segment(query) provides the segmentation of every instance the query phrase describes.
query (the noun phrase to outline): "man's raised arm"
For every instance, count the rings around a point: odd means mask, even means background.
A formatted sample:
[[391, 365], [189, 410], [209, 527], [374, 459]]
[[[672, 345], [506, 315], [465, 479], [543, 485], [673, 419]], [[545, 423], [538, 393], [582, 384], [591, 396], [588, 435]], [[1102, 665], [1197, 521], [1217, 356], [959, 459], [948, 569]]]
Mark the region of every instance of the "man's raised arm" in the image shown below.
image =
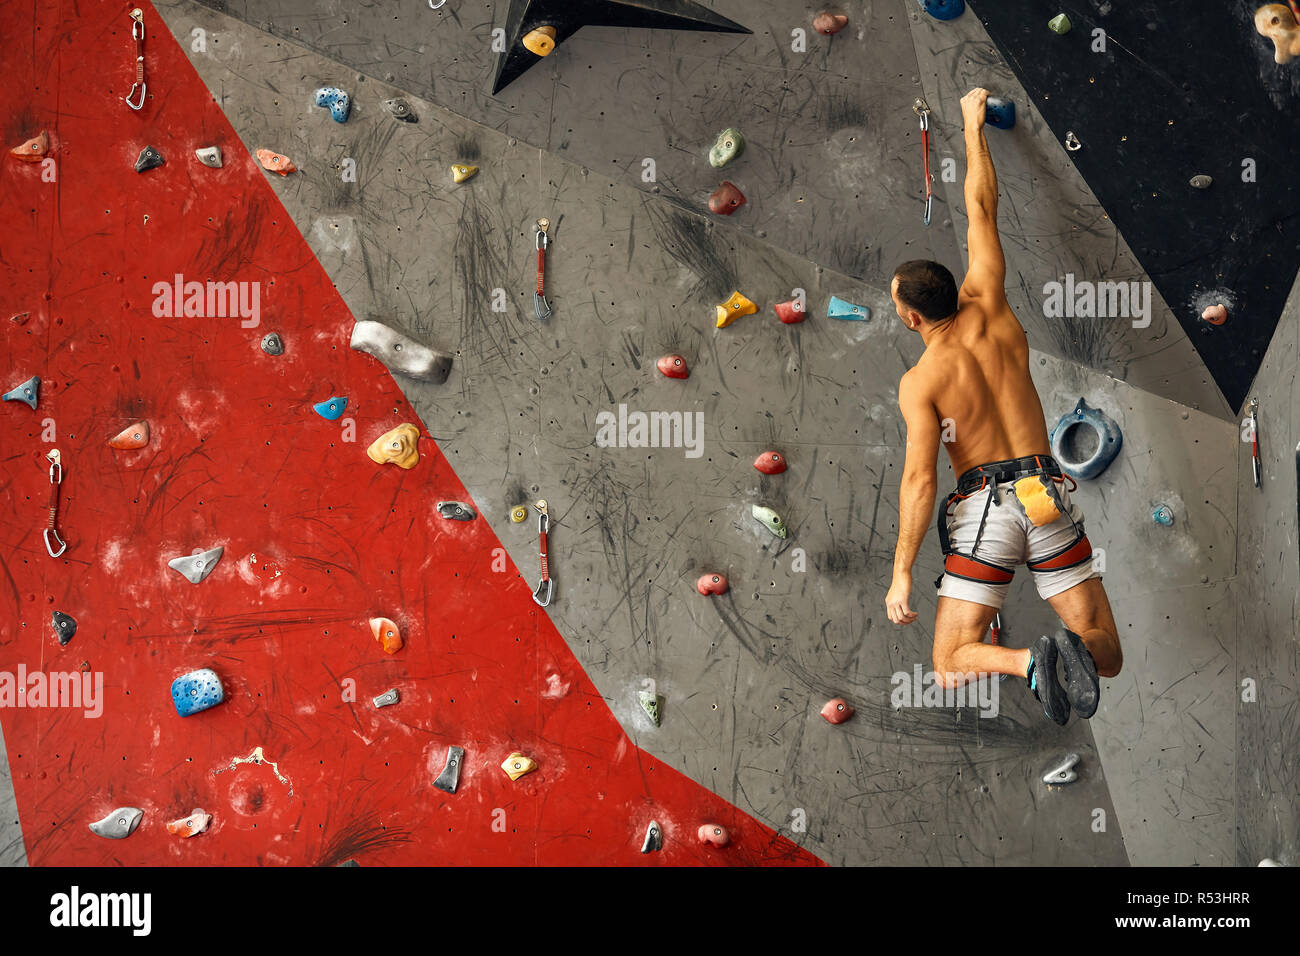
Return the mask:
[[964, 96], [961, 103], [963, 113], [967, 168], [964, 190], [968, 219], [968, 244], [969, 262], [967, 274], [960, 291], [962, 299], [978, 299], [1005, 296], [1006, 265], [997, 230], [998, 196], [997, 178], [983, 131], [988, 91], [977, 87]]
[[907, 428], [907, 443], [904, 469], [900, 484], [898, 540], [891, 586], [885, 600], [890, 620], [897, 624], [911, 623], [918, 616], [910, 607], [912, 568], [933, 515], [937, 489], [937, 462], [940, 433], [938, 416], [915, 371], [904, 374], [899, 387], [899, 402]]

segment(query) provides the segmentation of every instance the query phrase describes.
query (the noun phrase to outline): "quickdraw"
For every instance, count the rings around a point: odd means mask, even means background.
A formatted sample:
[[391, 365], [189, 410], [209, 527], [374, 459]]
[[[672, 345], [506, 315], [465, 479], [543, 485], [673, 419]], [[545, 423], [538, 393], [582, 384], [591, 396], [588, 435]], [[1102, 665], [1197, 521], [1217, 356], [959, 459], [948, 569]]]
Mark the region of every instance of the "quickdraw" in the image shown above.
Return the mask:
[[537, 219], [536, 246], [538, 254], [537, 280], [534, 304], [536, 317], [542, 321], [552, 314], [551, 308], [545, 297], [544, 290], [545, 251], [549, 244], [548, 230], [550, 225], [549, 218]]
[[62, 478], [61, 454], [56, 448], [47, 453], [47, 458], [50, 462], [50, 474], [51, 490], [48, 523], [43, 535], [47, 550], [51, 557], [59, 557], [66, 549], [66, 543], [59, 537], [56, 527], [59, 493], [59, 488]]
[[923, 222], [927, 226], [931, 223], [932, 201], [932, 187], [933, 179], [930, 172], [929, 155], [929, 131], [930, 109], [923, 98], [917, 98], [912, 106], [919, 119], [922, 140], [924, 172], [926, 192]]
[[[136, 52], [136, 79], [125, 101], [130, 108], [137, 111], [142, 110], [146, 93], [146, 86], [144, 78], [144, 39], [145, 33], [143, 19], [143, 9], [135, 8], [130, 13], [132, 21], [132, 36], [135, 42]], [[133, 103], [131, 98], [135, 97], [137, 88], [139, 92], [139, 103]]]
[[547, 508], [547, 502], [543, 499], [536, 502], [534, 506], [539, 513], [540, 556], [541, 578], [533, 596], [536, 603], [544, 607], [549, 605], [553, 591], [553, 581], [550, 576], [548, 562], [548, 544], [549, 516]]

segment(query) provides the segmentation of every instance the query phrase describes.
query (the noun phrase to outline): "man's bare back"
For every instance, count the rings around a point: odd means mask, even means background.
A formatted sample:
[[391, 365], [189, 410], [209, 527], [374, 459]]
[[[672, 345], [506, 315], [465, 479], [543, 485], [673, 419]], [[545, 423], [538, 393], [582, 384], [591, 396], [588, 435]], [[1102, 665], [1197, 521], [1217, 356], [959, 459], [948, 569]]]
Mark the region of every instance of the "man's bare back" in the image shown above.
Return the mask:
[[1007, 304], [990, 314], [984, 305], [971, 299], [961, 303], [955, 319], [934, 335], [917, 364], [904, 378], [915, 380], [916, 391], [932, 404], [940, 427], [952, 423], [944, 441], [954, 472], [959, 475], [982, 463], [1049, 454], [1049, 440], [1040, 399], [1030, 377], [1028, 345], [1024, 331]]

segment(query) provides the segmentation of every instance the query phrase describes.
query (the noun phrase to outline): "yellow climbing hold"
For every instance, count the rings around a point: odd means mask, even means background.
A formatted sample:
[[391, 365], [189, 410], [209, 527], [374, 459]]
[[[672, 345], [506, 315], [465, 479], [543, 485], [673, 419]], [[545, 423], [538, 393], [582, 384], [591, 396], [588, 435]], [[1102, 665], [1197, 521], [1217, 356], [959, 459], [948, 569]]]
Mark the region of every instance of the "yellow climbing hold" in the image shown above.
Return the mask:
[[404, 469], [411, 470], [418, 462], [419, 456], [417, 446], [419, 432], [416, 426], [408, 423], [400, 425], [382, 435], [369, 446], [367, 453], [372, 460], [380, 464], [393, 463]]
[[480, 167], [462, 164], [456, 164], [451, 167], [454, 181], [457, 184], [465, 182], [477, 174]]
[[540, 57], [544, 57], [550, 54], [554, 49], [557, 32], [553, 26], [545, 25], [532, 30], [522, 38], [522, 42], [526, 49]]
[[716, 307], [717, 319], [717, 328], [723, 328], [730, 324], [739, 317], [756, 313], [758, 310], [758, 306], [739, 292], [734, 292], [731, 297], [722, 304]]
[[514, 507], [510, 515], [512, 523], [521, 523], [527, 519], [528, 513], [527, 508], [522, 505]]
[[503, 762], [502, 767], [512, 781], [537, 770], [538, 766], [535, 761], [519, 752], [514, 752]]

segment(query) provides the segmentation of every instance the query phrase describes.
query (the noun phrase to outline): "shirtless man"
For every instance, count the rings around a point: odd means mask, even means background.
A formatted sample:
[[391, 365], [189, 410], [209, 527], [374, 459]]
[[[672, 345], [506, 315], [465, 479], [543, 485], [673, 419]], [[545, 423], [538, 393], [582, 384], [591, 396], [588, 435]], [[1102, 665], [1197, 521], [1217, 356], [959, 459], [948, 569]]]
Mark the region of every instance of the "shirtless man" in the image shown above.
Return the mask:
[[[918, 617], [909, 607], [914, 563], [934, 511], [937, 489], [937, 454], [942, 436], [959, 482], [940, 512], [938, 525], [945, 558], [934, 630], [933, 663], [937, 681], [946, 688], [959, 686], [980, 674], [1001, 673], [1025, 677], [1048, 717], [1064, 726], [1072, 709], [1083, 719], [1095, 714], [1099, 696], [1098, 675], [1111, 678], [1120, 672], [1122, 655], [1109, 602], [1093, 563], [1080, 509], [1071, 502], [1064, 475], [1052, 457], [1041, 402], [1030, 377], [1028, 341], [1005, 296], [1005, 265], [997, 228], [997, 180], [983, 131], [987, 91], [975, 88], [962, 99], [968, 169], [964, 187], [969, 223], [969, 270], [959, 291], [949, 270], [936, 262], [917, 260], [901, 264], [891, 282], [891, 295], [904, 324], [921, 335], [925, 350], [917, 364], [901, 378], [898, 400], [907, 426], [906, 460], [900, 487], [899, 533], [892, 583], [885, 601], [892, 622], [907, 625]], [[1028, 650], [985, 644], [983, 639], [1005, 598], [1017, 564], [1027, 563], [1039, 591], [1066, 626], [1062, 635], [1040, 637]], [[1065, 687], [1058, 682], [1057, 660], [1063, 664]]]

